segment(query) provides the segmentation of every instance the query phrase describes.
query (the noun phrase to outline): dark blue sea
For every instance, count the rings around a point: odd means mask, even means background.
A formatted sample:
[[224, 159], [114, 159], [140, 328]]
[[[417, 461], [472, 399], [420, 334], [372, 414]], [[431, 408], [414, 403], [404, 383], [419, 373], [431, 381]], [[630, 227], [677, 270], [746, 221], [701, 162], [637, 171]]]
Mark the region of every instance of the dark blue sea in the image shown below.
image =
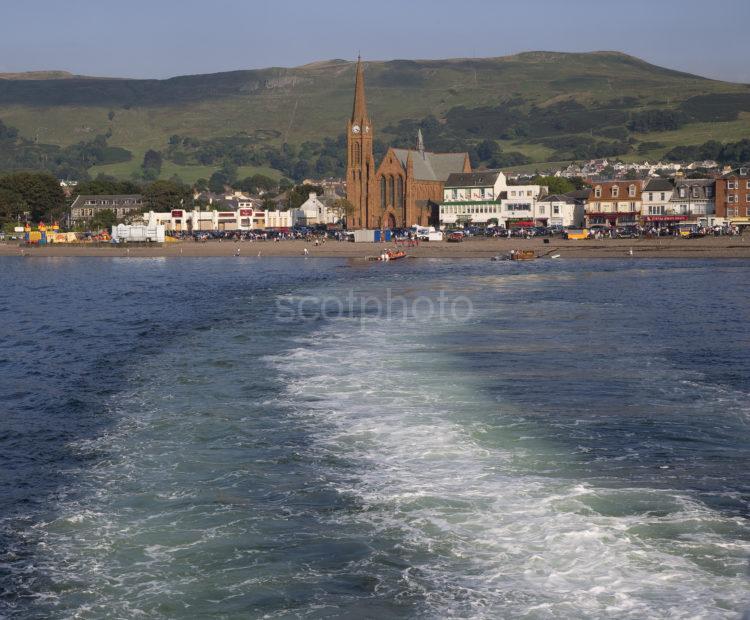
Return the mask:
[[739, 261], [537, 261], [530, 263], [425, 260], [369, 265], [336, 259], [254, 258], [152, 259], [1, 258], [0, 262], [0, 618], [633, 618], [741, 618], [750, 605], [750, 264]]

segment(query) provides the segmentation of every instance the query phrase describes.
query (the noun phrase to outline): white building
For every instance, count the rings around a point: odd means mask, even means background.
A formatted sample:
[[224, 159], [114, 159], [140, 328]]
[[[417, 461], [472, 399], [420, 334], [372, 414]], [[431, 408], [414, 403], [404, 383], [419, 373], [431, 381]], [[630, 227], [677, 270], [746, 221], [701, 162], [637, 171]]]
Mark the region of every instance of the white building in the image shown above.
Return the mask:
[[698, 179], [676, 178], [675, 187], [666, 211], [667, 215], [681, 218], [687, 223], [693, 223], [701, 225], [707, 225], [724, 224], [724, 219], [716, 217], [715, 191], [716, 181], [712, 179]]
[[507, 186], [506, 176], [500, 170], [468, 173], [454, 173], [450, 174], [444, 186], [444, 196], [439, 208], [439, 217], [441, 227], [448, 225], [483, 224], [499, 222], [501, 217], [501, 208], [500, 199]]
[[542, 225], [547, 223], [549, 205], [539, 203], [539, 199], [547, 193], [547, 188], [537, 185], [508, 185], [506, 177], [501, 171], [485, 171], [470, 173], [456, 173], [450, 175], [444, 187], [444, 199], [439, 209], [441, 227], [459, 225], [477, 224], [481, 225], [494, 224], [505, 227]]
[[265, 227], [277, 229], [286, 228], [291, 228], [295, 225], [294, 212], [290, 210], [283, 211], [279, 210], [269, 211], [271, 210], [265, 212]]
[[149, 227], [163, 225], [167, 231], [180, 232], [219, 231], [248, 231], [266, 228], [265, 217], [265, 212], [249, 208], [239, 208], [232, 211], [209, 210], [205, 211], [198, 210], [174, 209], [168, 212], [156, 212], [150, 211], [143, 216], [144, 223]]
[[668, 179], [652, 179], [648, 181], [643, 189], [641, 199], [641, 215], [645, 221], [650, 221], [649, 218], [660, 217], [668, 215], [670, 204], [674, 190], [674, 185]]
[[551, 226], [580, 227], [583, 225], [584, 217], [584, 205], [573, 198], [565, 195], [551, 195], [540, 198], [536, 203], [537, 207], [534, 217], [535, 221], [543, 225]]
[[539, 185], [517, 185], [508, 187], [501, 200], [502, 208], [500, 225], [509, 228], [521, 226], [546, 225], [549, 216], [547, 204], [539, 204], [539, 199], [547, 194], [547, 188]]
[[308, 198], [299, 208], [295, 210], [293, 215], [296, 225], [302, 225], [309, 226], [335, 224], [340, 221], [344, 215], [329, 207], [320, 200], [315, 192], [310, 192]]

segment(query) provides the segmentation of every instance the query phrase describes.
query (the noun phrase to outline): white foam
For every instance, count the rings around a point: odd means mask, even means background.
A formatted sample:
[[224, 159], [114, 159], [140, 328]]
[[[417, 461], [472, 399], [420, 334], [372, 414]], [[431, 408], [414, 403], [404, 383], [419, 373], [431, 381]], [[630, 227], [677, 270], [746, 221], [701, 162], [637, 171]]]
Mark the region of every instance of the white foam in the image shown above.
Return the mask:
[[[747, 541], [726, 539], [715, 533], [730, 521], [681, 493], [643, 488], [607, 490], [562, 479], [536, 476], [523, 466], [530, 453], [554, 466], [551, 448], [533, 437], [497, 437], [498, 424], [492, 424], [495, 443], [484, 441], [483, 415], [502, 420], [504, 409], [472, 387], [471, 377], [443, 355], [439, 345], [431, 346], [396, 321], [371, 321], [367, 332], [348, 330], [342, 322], [329, 325], [301, 341], [298, 350], [269, 360], [287, 380], [286, 403], [297, 410], [302, 425], [319, 428], [315, 434], [318, 450], [358, 463], [358, 475], [340, 481], [338, 491], [356, 498], [362, 511], [340, 519], [366, 524], [375, 536], [394, 537], [401, 542], [393, 550], [411, 566], [403, 572], [405, 591], [423, 592], [428, 614], [438, 617], [516, 617], [721, 618], [738, 614], [750, 598], [744, 570], [749, 549]], [[666, 516], [623, 511], [624, 516], [601, 515], [589, 505], [594, 498], [625, 505], [636, 499], [670, 506]], [[672, 528], [671, 537], [647, 536], [649, 528]], [[447, 326], [434, 325], [428, 336], [436, 339]], [[720, 572], [707, 569], [712, 562], [724, 565]], [[707, 524], [702, 530], [691, 525], [697, 522]]]

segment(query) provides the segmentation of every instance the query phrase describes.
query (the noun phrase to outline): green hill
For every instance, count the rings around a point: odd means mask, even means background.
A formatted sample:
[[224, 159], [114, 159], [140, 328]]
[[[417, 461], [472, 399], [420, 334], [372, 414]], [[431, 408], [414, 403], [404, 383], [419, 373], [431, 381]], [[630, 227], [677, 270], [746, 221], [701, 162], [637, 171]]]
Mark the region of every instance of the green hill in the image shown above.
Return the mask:
[[[369, 107], [377, 136], [383, 143], [410, 143], [417, 126], [422, 126], [429, 148], [472, 148], [485, 139], [495, 140], [504, 153], [517, 155], [497, 160], [506, 165], [516, 160], [540, 162], [597, 156], [658, 157], [676, 145], [699, 144], [707, 140], [734, 141], [750, 136], [750, 86], [706, 79], [656, 66], [617, 52], [580, 53], [531, 52], [502, 58], [366, 62], [366, 82]], [[275, 68], [177, 77], [165, 80], [91, 78], [51, 72], [40, 80], [28, 75], [0, 79], [0, 119], [31, 143], [64, 147], [106, 136], [108, 148], [126, 149], [134, 155], [129, 161], [117, 151], [112, 164], [96, 165], [89, 172], [104, 171], [127, 177], [138, 169], [145, 150], [156, 149], [166, 156], [162, 174], [177, 174], [186, 180], [208, 174], [229, 157], [245, 170], [274, 168], [284, 174], [340, 171], [342, 134], [351, 108], [355, 63], [335, 59], [294, 68]], [[306, 170], [299, 160], [308, 158], [313, 168]]]

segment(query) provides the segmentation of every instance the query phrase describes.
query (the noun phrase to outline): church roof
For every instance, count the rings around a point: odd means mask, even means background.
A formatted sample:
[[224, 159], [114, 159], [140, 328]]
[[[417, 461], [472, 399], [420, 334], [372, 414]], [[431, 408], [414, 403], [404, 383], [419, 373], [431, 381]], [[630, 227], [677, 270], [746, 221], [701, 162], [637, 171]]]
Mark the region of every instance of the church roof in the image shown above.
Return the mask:
[[466, 153], [434, 153], [416, 150], [394, 148], [393, 151], [403, 167], [406, 168], [410, 153], [413, 164], [414, 178], [418, 180], [440, 181], [445, 182], [452, 173], [463, 172]]

